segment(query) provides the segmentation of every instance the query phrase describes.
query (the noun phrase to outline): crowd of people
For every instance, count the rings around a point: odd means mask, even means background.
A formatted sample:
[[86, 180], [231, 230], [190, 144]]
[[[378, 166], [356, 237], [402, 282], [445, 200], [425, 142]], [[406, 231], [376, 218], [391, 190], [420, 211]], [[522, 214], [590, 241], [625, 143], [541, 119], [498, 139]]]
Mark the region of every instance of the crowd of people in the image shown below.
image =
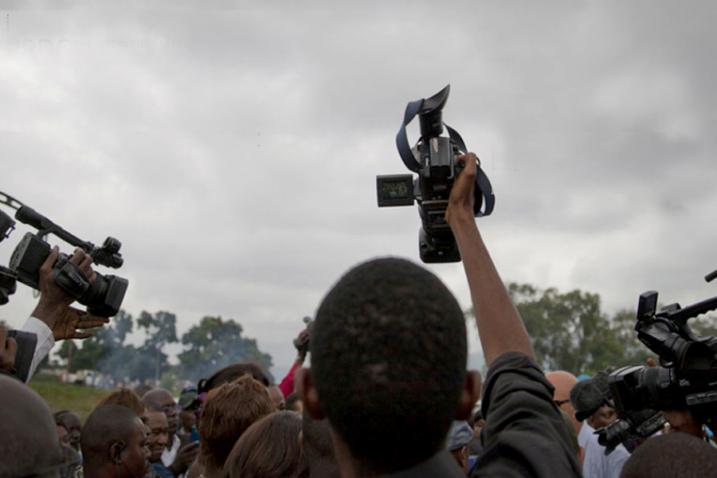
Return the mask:
[[[142, 390], [119, 389], [103, 399], [82, 423], [78, 414], [65, 410], [51, 414], [44, 399], [12, 375], [15, 345], [0, 328], [0, 419], [0, 477], [39, 477], [186, 478], [421, 477], [636, 477], [717, 476], [717, 452], [700, 424], [695, 424], [686, 410], [666, 410], [671, 432], [617, 447], [606, 455], [594, 432], [617, 419], [605, 375], [579, 381], [567, 371], [544, 372], [534, 359], [530, 339], [494, 265], [475, 222], [473, 206], [476, 157], [470, 154], [461, 158], [465, 168], [453, 186], [446, 215], [461, 254], [475, 312], [475, 319], [488, 369], [486, 377], [467, 369], [466, 320], [456, 299], [436, 275], [411, 262], [396, 258], [378, 258], [355, 266], [337, 281], [322, 300], [311, 328], [297, 338], [299, 356], [286, 377], [276, 386], [255, 363], [237, 363], [222, 369], [176, 396], [161, 388]], [[54, 250], [40, 270], [41, 295], [38, 306], [23, 328], [36, 334], [38, 339], [29, 377], [56, 340], [85, 337], [88, 329], [106, 323], [70, 306], [72, 302], [52, 281], [51, 268], [58, 251]], [[91, 260], [78, 250], [70, 260], [92, 278]], [[310, 367], [304, 366], [307, 347], [311, 356]]]

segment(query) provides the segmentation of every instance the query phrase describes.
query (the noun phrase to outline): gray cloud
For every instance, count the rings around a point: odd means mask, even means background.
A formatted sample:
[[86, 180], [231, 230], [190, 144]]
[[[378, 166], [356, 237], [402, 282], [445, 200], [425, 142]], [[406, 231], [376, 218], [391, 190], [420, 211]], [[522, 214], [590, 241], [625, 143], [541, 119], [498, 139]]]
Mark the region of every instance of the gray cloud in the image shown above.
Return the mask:
[[[132, 281], [126, 304], [129, 311], [168, 309], [177, 313], [182, 331], [207, 313], [236, 318], [275, 358], [281, 372], [291, 361], [290, 339], [300, 328], [299, 318], [313, 312], [327, 288], [352, 264], [375, 255], [403, 255], [417, 260], [418, 213], [412, 208], [378, 210], [375, 204], [374, 175], [403, 172], [393, 141], [407, 101], [432, 94], [450, 81], [453, 90], [444, 119], [461, 131], [493, 180], [498, 199], [495, 215], [479, 222], [504, 279], [600, 292], [608, 309], [633, 305], [639, 292], [653, 287], [684, 303], [711, 293], [698, 279], [717, 265], [709, 219], [714, 208], [715, 98], [712, 92], [717, 64], [711, 53], [713, 5], [693, 2], [689, 8], [664, 2], [589, 2], [482, 4], [467, 1], [443, 9], [427, 2], [287, 5], [269, 2], [257, 7], [218, 1], [200, 9], [187, 2], [156, 2], [128, 7], [67, 1], [51, 11], [43, 1], [21, 10], [15, 2], [0, 3], [0, 142], [3, 151], [2, 188], [94, 242], [113, 234], [123, 241], [127, 266], [120, 271]], [[467, 307], [470, 299], [459, 265], [432, 266]], [[1, 312], [15, 324], [32, 308], [29, 293], [21, 292]], [[15, 237], [0, 246], [0, 259], [6, 261]]]

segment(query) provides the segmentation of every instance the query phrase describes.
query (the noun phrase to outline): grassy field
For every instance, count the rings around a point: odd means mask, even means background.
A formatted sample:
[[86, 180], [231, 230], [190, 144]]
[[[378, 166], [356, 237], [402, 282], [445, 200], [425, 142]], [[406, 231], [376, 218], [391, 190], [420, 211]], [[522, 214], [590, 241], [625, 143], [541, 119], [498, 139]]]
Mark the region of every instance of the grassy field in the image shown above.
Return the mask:
[[81, 385], [67, 384], [62, 383], [55, 377], [39, 374], [30, 381], [29, 385], [33, 389], [45, 399], [53, 413], [62, 410], [70, 410], [78, 413], [83, 421], [91, 411], [99, 400], [111, 392]]

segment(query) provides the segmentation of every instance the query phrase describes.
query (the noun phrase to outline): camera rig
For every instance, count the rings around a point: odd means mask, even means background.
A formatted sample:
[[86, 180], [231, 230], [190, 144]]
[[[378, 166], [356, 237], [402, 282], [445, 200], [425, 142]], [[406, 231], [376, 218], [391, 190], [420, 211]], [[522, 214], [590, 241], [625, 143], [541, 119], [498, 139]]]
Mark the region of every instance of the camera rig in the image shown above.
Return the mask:
[[[0, 265], [0, 304], [6, 303], [16, 287], [17, 280], [35, 289], [39, 289], [39, 269], [51, 252], [51, 248], [45, 239], [47, 235], [52, 234], [66, 242], [83, 250], [92, 257], [94, 263], [112, 268], [122, 267], [123, 259], [120, 253], [121, 242], [109, 236], [99, 248], [89, 241], [84, 241], [56, 224], [46, 217], [7, 194], [0, 191], [0, 203], [15, 210], [15, 219], [36, 229], [36, 233], [27, 232], [13, 251], [8, 268]], [[66, 293], [86, 306], [91, 314], [108, 317], [118, 313], [129, 283], [126, 279], [111, 275], [95, 274], [95, 280], [90, 282], [74, 263], [69, 261], [69, 256], [61, 253], [53, 268], [53, 279]], [[15, 221], [8, 215], [0, 210], [0, 241], [8, 237], [15, 226]]]
[[[630, 436], [647, 437], [659, 430], [667, 422], [659, 410], [687, 409], [701, 423], [713, 429], [717, 423], [717, 337], [697, 337], [688, 326], [688, 320], [717, 308], [717, 296], [707, 299], [683, 308], [678, 303], [670, 304], [657, 311], [658, 292], [649, 291], [639, 295], [636, 329], [638, 339], [659, 356], [660, 367], [630, 366], [619, 368], [611, 373], [608, 380], [619, 419], [615, 422], [599, 431], [599, 440], [609, 451]], [[717, 276], [717, 270], [704, 278], [709, 282]]]
[[[450, 92], [449, 84], [444, 89], [428, 99], [421, 99], [408, 103], [401, 126], [396, 137], [396, 143], [399, 154], [406, 168], [418, 175], [416, 180], [412, 174], [377, 176], [377, 198], [379, 207], [408, 206], [418, 203], [422, 226], [419, 232], [419, 251], [422, 261], [427, 263], [456, 262], [461, 260], [450, 226], [445, 222], [445, 214], [451, 189], [463, 166], [456, 158], [468, 151], [460, 134], [442, 121], [442, 110], [446, 103]], [[495, 200], [490, 181], [478, 163], [475, 184], [474, 215], [478, 217], [490, 215], [493, 209]], [[405, 128], [417, 115], [419, 119], [421, 135], [414, 150], [410, 147]], [[448, 137], [442, 135], [444, 126], [448, 133]]]

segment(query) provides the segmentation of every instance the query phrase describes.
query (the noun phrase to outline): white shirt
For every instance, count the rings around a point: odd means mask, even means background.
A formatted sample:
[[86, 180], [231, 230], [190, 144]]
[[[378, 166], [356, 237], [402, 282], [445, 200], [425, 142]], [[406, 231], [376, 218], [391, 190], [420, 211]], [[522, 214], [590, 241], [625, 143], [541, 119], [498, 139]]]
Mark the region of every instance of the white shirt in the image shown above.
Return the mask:
[[[165, 467], [169, 467], [173, 463], [175, 459], [181, 444], [179, 437], [174, 433], [171, 449], [164, 448], [161, 458], [162, 463]], [[184, 476], [183, 474], [179, 476]]]
[[590, 426], [584, 421], [581, 426], [577, 439], [579, 446], [584, 449], [589, 439], [590, 435], [594, 433], [594, 429]]
[[[622, 469], [630, 454], [622, 444], [617, 446], [609, 455], [605, 456], [605, 447], [599, 444], [598, 440], [598, 436], [594, 434], [594, 430], [585, 420], [582, 425], [578, 441], [584, 449], [583, 478], [619, 478]], [[584, 447], [581, 443], [581, 435], [584, 439]]]
[[33, 376], [39, 364], [48, 354], [54, 345], [55, 341], [51, 329], [42, 321], [34, 317], [30, 316], [22, 327], [22, 331], [33, 333], [37, 336], [37, 343], [29, 371], [27, 381]]

